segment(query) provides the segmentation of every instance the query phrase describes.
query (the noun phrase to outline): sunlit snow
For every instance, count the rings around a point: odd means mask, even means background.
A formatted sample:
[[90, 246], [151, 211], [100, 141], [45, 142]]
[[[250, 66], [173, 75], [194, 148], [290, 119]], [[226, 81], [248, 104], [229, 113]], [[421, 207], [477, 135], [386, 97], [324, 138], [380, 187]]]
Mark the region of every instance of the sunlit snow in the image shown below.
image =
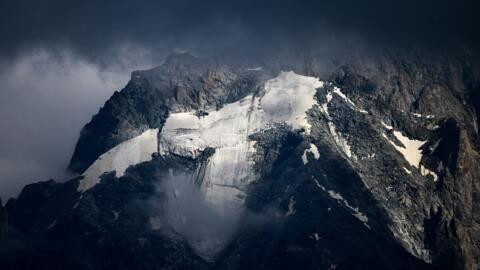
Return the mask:
[[318, 151], [318, 149], [315, 145], [311, 143], [309, 149], [306, 149], [301, 157], [304, 165], [305, 165], [309, 162], [308, 161], [307, 153], [312, 153], [314, 158], [317, 159], [319, 159], [320, 155]]
[[157, 145], [158, 147], [157, 139], [158, 129], [148, 129], [140, 135], [129, 140], [121, 143], [99, 157], [83, 174], [84, 179], [80, 181], [78, 188], [79, 191], [85, 191], [97, 184], [100, 180], [100, 176], [107, 172], [115, 171], [117, 177], [123, 176], [126, 169], [132, 165], [151, 160], [153, 153], [157, 152]]
[[261, 130], [271, 128], [275, 124], [287, 124], [294, 129], [303, 130], [308, 133], [310, 129], [310, 125], [307, 120], [306, 111], [316, 103], [314, 97], [317, 88], [322, 86], [323, 82], [315, 78], [298, 75], [293, 72], [281, 72], [279, 76], [266, 82], [264, 90], [259, 96], [250, 95], [239, 101], [227, 105], [216, 111], [210, 111], [207, 115], [199, 117], [193, 112], [173, 113], [167, 120], [160, 135], [159, 150], [161, 155], [175, 154], [194, 158], [208, 147], [215, 148], [215, 153], [209, 159], [201, 187], [205, 194], [207, 200], [213, 204], [221, 206], [220, 211], [228, 209], [228, 205], [239, 205], [243, 203], [244, 191], [247, 185], [256, 179], [253, 173], [253, 164], [254, 142], [249, 140], [249, 135]]
[[401, 153], [410, 165], [418, 168], [422, 157], [422, 150], [419, 148], [427, 142], [408, 138], [399, 131], [393, 130], [393, 134], [404, 146], [399, 146], [392, 141], [384, 134], [382, 134], [387, 141], [394, 146], [397, 151]]
[[438, 175], [434, 172], [426, 168], [425, 166], [421, 165], [420, 166], [420, 172], [422, 176], [425, 176], [430, 175], [434, 178], [434, 182], [438, 181], [439, 178]]
[[335, 87], [333, 91], [326, 94], [326, 102], [320, 105], [320, 110], [327, 116], [328, 122], [327, 124], [329, 128], [330, 133], [336, 144], [344, 153], [347, 157], [351, 158], [352, 156], [356, 158], [352, 153], [350, 146], [347, 141], [342, 135], [341, 133], [337, 132], [335, 124], [331, 121], [331, 117], [328, 109], [328, 105], [333, 98], [333, 93], [338, 95], [347, 102], [356, 108], [354, 104], [341, 92], [339, 88]]

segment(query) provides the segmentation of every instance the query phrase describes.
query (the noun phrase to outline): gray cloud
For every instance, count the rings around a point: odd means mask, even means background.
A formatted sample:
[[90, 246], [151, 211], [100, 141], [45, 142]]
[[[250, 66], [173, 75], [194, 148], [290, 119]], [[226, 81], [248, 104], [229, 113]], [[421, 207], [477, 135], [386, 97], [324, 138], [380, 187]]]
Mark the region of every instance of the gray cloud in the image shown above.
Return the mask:
[[[7, 64], [0, 65], [0, 79], [1, 83], [0, 100], [0, 183], [0, 197], [5, 198], [16, 195], [25, 184], [52, 178], [63, 180], [69, 176], [65, 169], [76, 142], [81, 128], [91, 117], [114, 91], [122, 88], [129, 78], [130, 70], [123, 70], [119, 68], [112, 70], [102, 69], [91, 63], [81, 59], [67, 51], [54, 53], [44, 50], [28, 51]], [[124, 65], [135, 67], [134, 62]], [[117, 61], [129, 62], [129, 58]]]
[[[196, 185], [189, 175], [182, 173], [172, 173], [164, 177], [162, 182], [158, 187], [158, 191], [167, 195], [167, 200], [163, 205], [153, 201], [153, 212], [165, 212], [165, 225], [185, 238], [198, 254], [209, 260], [228, 244], [237, 229], [240, 217], [244, 212], [243, 207], [230, 209], [227, 205], [215, 205], [207, 201], [200, 187]], [[156, 209], [160, 205], [164, 206], [163, 209]]]

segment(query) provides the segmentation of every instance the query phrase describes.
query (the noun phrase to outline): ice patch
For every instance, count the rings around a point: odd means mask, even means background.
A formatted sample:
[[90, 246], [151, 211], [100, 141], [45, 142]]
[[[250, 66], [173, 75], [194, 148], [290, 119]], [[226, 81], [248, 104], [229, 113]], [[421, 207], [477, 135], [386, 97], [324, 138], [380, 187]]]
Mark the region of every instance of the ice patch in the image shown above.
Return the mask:
[[100, 177], [105, 173], [115, 171], [117, 177], [123, 176], [127, 168], [132, 165], [151, 160], [153, 153], [157, 152], [157, 139], [158, 129], [148, 129], [140, 135], [129, 140], [121, 143], [100, 156], [83, 174], [84, 178], [80, 182], [77, 190], [83, 192], [91, 188], [100, 182]]
[[307, 152], [308, 153], [312, 153], [315, 159], [319, 159], [320, 155], [318, 151], [318, 149], [314, 144], [310, 143], [310, 148], [305, 150], [301, 158], [302, 158], [303, 163], [305, 166], [308, 162]]

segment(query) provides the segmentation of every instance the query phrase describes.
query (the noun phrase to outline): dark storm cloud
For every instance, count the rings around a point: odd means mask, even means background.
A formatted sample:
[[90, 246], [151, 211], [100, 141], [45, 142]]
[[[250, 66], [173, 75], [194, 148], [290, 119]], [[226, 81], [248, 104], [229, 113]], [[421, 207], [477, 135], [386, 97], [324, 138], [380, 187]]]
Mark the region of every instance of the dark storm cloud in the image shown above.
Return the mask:
[[94, 58], [105, 54], [113, 47], [124, 42], [140, 44], [146, 48], [161, 51], [168, 51], [174, 48], [183, 48], [208, 53], [241, 42], [266, 43], [284, 38], [304, 45], [320, 39], [320, 35], [330, 32], [359, 35], [373, 42], [388, 43], [404, 42], [413, 43], [426, 43], [437, 46], [459, 42], [476, 45], [478, 1], [472, 0], [435, 0], [421, 1], [405, 0], [401, 1], [375, 0], [365, 1], [355, 0], [259, 1], [188, 1], [184, 0], [170, 1], [127, 1], [123, 0], [85, 1], [67, 1], [57, 0], [35, 1], [19, 0], [15, 1], [2, 1], [0, 8], [0, 23], [1, 49], [4, 55], [33, 46], [70, 46], [80, 53]]

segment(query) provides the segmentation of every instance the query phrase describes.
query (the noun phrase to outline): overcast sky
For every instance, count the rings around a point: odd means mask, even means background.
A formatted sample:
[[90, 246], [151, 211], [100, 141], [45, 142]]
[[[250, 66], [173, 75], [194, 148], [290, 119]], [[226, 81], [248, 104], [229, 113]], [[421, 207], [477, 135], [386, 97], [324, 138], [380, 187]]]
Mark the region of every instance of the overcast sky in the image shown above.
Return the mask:
[[100, 1], [28, 0], [0, 1], [0, 197], [15, 196], [26, 183], [53, 178], [62, 180], [68, 177], [64, 171], [81, 128], [112, 93], [125, 85], [132, 70], [152, 67], [159, 64], [168, 53], [177, 50], [186, 50], [198, 55], [206, 55], [216, 53], [226, 48], [247, 46], [248, 50], [273, 50], [277, 48], [302, 50], [331, 43], [333, 48], [346, 36], [359, 37], [368, 44], [386, 46], [402, 44], [427, 46], [437, 48], [460, 45], [476, 50], [478, 46], [478, 0], [432, 0], [428, 1], [414, 0], [391, 1], [385, 0], [361, 1], [357, 0], [277, 1], [270, 0], [216, 1], [146, 1], [106, 0]]

